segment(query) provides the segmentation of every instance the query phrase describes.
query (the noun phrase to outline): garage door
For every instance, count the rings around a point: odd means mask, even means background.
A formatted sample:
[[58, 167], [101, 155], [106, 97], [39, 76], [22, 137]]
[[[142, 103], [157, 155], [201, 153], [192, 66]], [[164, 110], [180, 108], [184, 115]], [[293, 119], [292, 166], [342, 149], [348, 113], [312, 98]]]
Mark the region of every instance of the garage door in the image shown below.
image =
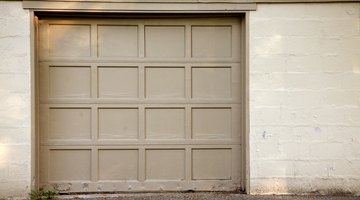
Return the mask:
[[109, 19], [64, 19], [51, 18], [39, 20], [39, 60], [38, 69], [39, 101], [39, 178], [41, 186], [51, 187], [64, 192], [129, 191], [150, 191], [218, 190], [227, 191], [240, 188], [241, 168], [241, 92], [240, 41], [240, 22], [238, 18]]

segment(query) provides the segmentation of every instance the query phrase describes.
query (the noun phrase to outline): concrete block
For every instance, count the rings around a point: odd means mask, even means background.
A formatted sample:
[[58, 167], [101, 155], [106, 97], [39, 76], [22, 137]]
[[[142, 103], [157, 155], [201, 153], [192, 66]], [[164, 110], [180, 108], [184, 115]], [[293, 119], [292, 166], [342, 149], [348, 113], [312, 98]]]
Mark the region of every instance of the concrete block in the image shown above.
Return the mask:
[[254, 47], [249, 51], [252, 51], [252, 55], [256, 56], [261, 55], [278, 55], [283, 53], [282, 46], [282, 38], [284, 38], [280, 35], [272, 35], [274, 36], [264, 37], [259, 37], [261, 38], [256, 37], [252, 37], [251, 42], [250, 40], [250, 45]]
[[2, 12], [1, 18], [10, 19], [17, 18], [21, 18], [24, 20], [29, 20], [29, 12], [26, 10], [22, 9], [22, 7], [21, 2], [12, 2], [10, 3], [4, 3], [0, 4], [0, 8], [1, 14]]
[[355, 16], [351, 19], [342, 19], [344, 18], [336, 19], [328, 18], [321, 20], [321, 24], [319, 24], [319, 28], [320, 28], [325, 37], [328, 36], [346, 36], [344, 37], [351, 36], [358, 36], [360, 29], [358, 23], [359, 25], [359, 20], [360, 19]]
[[345, 4], [347, 3], [339, 3], [337, 4], [329, 4], [325, 5], [319, 4], [309, 4], [305, 5], [305, 17], [308, 18], [327, 18], [325, 19], [334, 18], [355, 18], [359, 16], [359, 4], [355, 3]]
[[0, 194], [0, 198], [19, 199], [23, 198], [28, 196], [28, 192], [30, 191], [30, 187], [29, 184], [27, 180], [15, 181], [9, 180], [7, 180], [3, 182], [0, 182], [0, 189], [1, 193]]
[[18, 36], [22, 37], [20, 36], [28, 35], [29, 33], [29, 31], [23, 27], [27, 27], [30, 28], [30, 18], [26, 17], [20, 17], [18, 18], [1, 18], [0, 29], [0, 38], [12, 38]]
[[0, 128], [1, 126], [10, 127], [21, 127], [21, 128], [30, 126], [30, 110], [29, 106], [31, 105], [22, 105], [24, 106], [15, 107], [17, 106], [8, 107], [0, 110]]
[[329, 175], [333, 177], [346, 178], [360, 178], [360, 161], [358, 160], [353, 161], [345, 160], [338, 160], [340, 161], [333, 162], [333, 166], [329, 172]]
[[360, 108], [356, 107], [342, 107], [338, 106], [340, 107], [332, 107], [315, 109], [314, 108], [313, 113], [317, 116], [316, 121], [318, 124], [329, 125], [339, 125], [346, 126], [344, 125], [351, 126], [359, 126], [360, 124], [360, 120], [359, 122], [360, 116]]
[[310, 158], [320, 160], [335, 160], [344, 158], [344, 145], [340, 143], [322, 143], [317, 144], [313, 144], [309, 145], [310, 151]]
[[287, 95], [287, 92], [285, 91], [277, 91], [259, 90], [253, 90], [252, 93], [252, 99], [250, 99], [251, 103], [255, 105], [264, 106], [275, 106], [283, 104], [285, 96]]
[[[306, 126], [294, 127], [293, 130], [295, 137], [294, 141], [296, 141], [300, 143], [308, 144], [319, 143], [324, 143], [329, 141], [329, 137], [331, 137], [331, 128], [326, 126], [319, 126], [315, 124], [312, 126]], [[308, 147], [305, 151], [309, 151]], [[302, 149], [306, 149], [304, 148], [299, 148]]]
[[251, 71], [253, 73], [265, 73], [282, 72], [286, 72], [291, 69], [291, 67], [288, 63], [288, 61], [289, 57], [285, 57], [280, 55], [274, 55], [270, 57], [266, 55], [255, 55], [251, 57], [249, 61], [252, 68]]
[[355, 127], [347, 126], [334, 126], [332, 127], [331, 128], [331, 133], [330, 137], [328, 141], [331, 142], [335, 142], [347, 144], [360, 144], [360, 136], [359, 132], [358, 127], [354, 126]]
[[360, 145], [357, 143], [349, 143], [347, 144], [346, 144], [344, 148], [345, 154], [345, 158], [349, 160], [360, 160], [359, 158], [360, 156]]
[[321, 101], [321, 105], [334, 106], [338, 106], [357, 107], [359, 104], [360, 106], [360, 91], [352, 90], [328, 90], [330, 91], [322, 92], [323, 97]]
[[270, 37], [276, 35], [287, 36], [314, 37], [322, 37], [321, 26], [320, 28], [321, 21], [316, 19], [308, 19], [304, 18], [298, 19], [285, 18], [286, 17], [279, 19], [275, 18], [254, 20], [249, 26], [255, 26], [250, 35], [253, 37]]
[[331, 89], [356, 89], [360, 84], [360, 74], [348, 73], [326, 73], [318, 72], [308, 73], [288, 72], [284, 73], [280, 72], [278, 73], [253, 73], [250, 75], [252, 79], [251, 84], [252, 82], [251, 89], [279, 90], [298, 90], [296, 91], [305, 90], [323, 90], [325, 91]]
[[275, 160], [279, 157], [280, 153], [279, 146], [278, 142], [266, 141], [270, 139], [264, 139], [265, 141], [253, 143], [251, 143], [252, 148], [253, 146], [252, 156], [253, 156], [259, 159], [264, 159]]
[[1, 74], [8, 73], [17, 73], [22, 74], [20, 73], [30, 74], [30, 66], [29, 68], [30, 59], [29, 59], [22, 57], [11, 57], [3, 55], [2, 58], [0, 54], [1, 59], [0, 60], [0, 72]]
[[279, 18], [285, 18], [287, 19], [292, 18], [299, 19], [304, 18], [306, 13], [306, 9], [307, 9], [305, 4], [298, 4], [294, 10], [294, 7], [289, 4], [281, 4], [280, 6], [275, 4], [265, 4], [263, 5], [259, 5], [257, 8], [257, 12], [251, 12], [251, 17], [255, 19], [268, 18], [274, 19]]
[[295, 108], [312, 108], [317, 107], [322, 104], [321, 103], [323, 98], [323, 93], [318, 91], [312, 90], [308, 89], [310, 90], [305, 90], [293, 91], [291, 90], [283, 91], [283, 100], [282, 104], [284, 107]]
[[14, 73], [16, 74], [12, 74], [8, 73], [10, 74], [0, 74], [0, 93], [10, 92], [25, 93], [29, 93], [30, 91], [30, 78], [29, 74], [20, 74]]
[[19, 144], [28, 144], [31, 139], [31, 135], [29, 129], [29, 127], [0, 127], [0, 144], [6, 144], [10, 145]]
[[300, 160], [302, 161], [294, 161], [295, 175], [297, 177], [304, 177], [313, 178], [317, 177], [321, 178], [325, 178], [329, 176], [329, 169], [333, 166], [331, 161], [306, 161]]
[[277, 123], [286, 126], [296, 127], [301, 126], [316, 126], [316, 120], [317, 116], [313, 113], [312, 109], [290, 108], [285, 107], [283, 108], [282, 109], [281, 116], [281, 120]]
[[15, 181], [26, 181], [31, 178], [30, 177], [31, 171], [30, 172], [31, 166], [30, 167], [29, 163], [22, 163], [20, 164], [16, 163], [14, 164], [10, 164], [9, 169], [9, 179]]
[[284, 161], [264, 160], [255, 160], [257, 161], [253, 161], [255, 165], [256, 173], [253, 177], [254, 179], [258, 178], [269, 177], [275, 177], [273, 178], [280, 177], [282, 178], [287, 177], [293, 177], [294, 175], [294, 163], [291, 161]]
[[347, 127], [347, 130], [349, 130], [349, 134], [351, 138], [350, 139], [351, 142], [355, 144], [360, 144], [360, 135], [358, 131], [359, 131], [358, 128], [359, 127]]
[[250, 108], [252, 115], [250, 116], [250, 120], [251, 126], [256, 125], [275, 125], [279, 124], [280, 121], [281, 123], [281, 111], [279, 107], [259, 107], [255, 108], [252, 107]]
[[286, 57], [287, 62], [286, 63], [286, 72], [308, 72], [312, 73], [317, 72], [323, 72], [323, 71], [322, 67], [324, 62], [321, 56], [317, 55], [313, 55], [309, 54], [311, 55], [291, 55]]
[[309, 159], [310, 153], [308, 146], [306, 143], [294, 143], [295, 141], [292, 143], [286, 143], [282, 144], [279, 146], [280, 154], [279, 156], [281, 160], [290, 160], [288, 161], [297, 160], [305, 160]]
[[[27, 164], [29, 168], [30, 167], [31, 157], [31, 148], [30, 144], [20, 144], [16, 145], [9, 145], [10, 148], [9, 153], [12, 155], [18, 155], [15, 157], [13, 157], [9, 159], [10, 162], [16, 164]], [[26, 177], [30, 177], [30, 173], [29, 175], [28, 173]]]
[[251, 132], [250, 135], [250, 139], [251, 143], [255, 144], [263, 142], [269, 140], [278, 144], [286, 143], [294, 141], [296, 138], [293, 133], [293, 128], [288, 126], [268, 126], [264, 125], [266, 126], [252, 126]]
[[22, 57], [25, 59], [29, 59], [30, 43], [30, 39], [29, 35], [22, 35], [24, 36], [8, 37], [0, 37], [0, 53], [1, 57], [11, 56], [12, 57]]

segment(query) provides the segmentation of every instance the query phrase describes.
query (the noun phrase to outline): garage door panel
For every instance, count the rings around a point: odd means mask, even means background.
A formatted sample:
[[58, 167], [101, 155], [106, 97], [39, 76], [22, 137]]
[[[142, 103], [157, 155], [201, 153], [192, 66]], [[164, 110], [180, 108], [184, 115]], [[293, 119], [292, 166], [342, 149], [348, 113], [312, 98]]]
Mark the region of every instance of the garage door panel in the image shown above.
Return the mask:
[[231, 127], [232, 117], [231, 108], [192, 108], [192, 137], [195, 139], [230, 139], [232, 131]]
[[91, 150], [81, 149], [65, 149], [67, 150], [61, 149], [63, 150], [50, 150], [49, 159], [49, 181], [63, 181], [80, 180], [84, 181], [91, 180]]
[[185, 139], [185, 108], [147, 108], [145, 111], [146, 124], [145, 128], [146, 132], [146, 139]]
[[99, 139], [137, 139], [139, 134], [139, 126], [138, 128], [139, 120], [139, 113], [137, 108], [99, 108], [98, 111], [98, 131]]
[[185, 150], [179, 149], [151, 149], [146, 151], [146, 160], [145, 164], [146, 170], [146, 180], [183, 180], [185, 177]]
[[120, 181], [129, 180], [138, 180], [138, 154], [139, 156], [138, 150], [118, 149], [100, 149], [98, 153], [99, 156], [98, 163], [99, 168], [98, 171], [99, 180], [116, 180]]
[[192, 28], [192, 57], [202, 58], [215, 57], [217, 58], [222, 57], [232, 57], [232, 26], [193, 26]]
[[49, 66], [49, 98], [89, 98], [91, 95], [91, 71], [90, 67], [80, 66]]
[[74, 139], [91, 139], [91, 112], [90, 108], [49, 108], [49, 122], [48, 139], [67, 139], [65, 140]]
[[98, 94], [99, 98], [138, 98], [138, 67], [104, 67], [100, 66], [98, 69]]
[[232, 173], [232, 162], [231, 149], [192, 149], [192, 163], [193, 161], [192, 169], [193, 173], [192, 175], [192, 179], [197, 180], [230, 180]]
[[185, 67], [145, 67], [145, 88], [146, 98], [185, 98]]
[[138, 57], [138, 26], [124, 25], [98, 25], [98, 57]]
[[145, 57], [166, 58], [181, 58], [185, 56], [185, 26], [145, 26]]
[[215, 98], [219, 99], [226, 98], [231, 98], [232, 89], [231, 84], [232, 80], [231, 75], [231, 67], [192, 67], [192, 98]]
[[90, 25], [73, 25], [53, 24], [49, 24], [49, 34], [48, 38], [49, 42], [49, 55], [56, 57], [88, 57], [91, 55], [90, 48], [91, 44], [90, 29]]

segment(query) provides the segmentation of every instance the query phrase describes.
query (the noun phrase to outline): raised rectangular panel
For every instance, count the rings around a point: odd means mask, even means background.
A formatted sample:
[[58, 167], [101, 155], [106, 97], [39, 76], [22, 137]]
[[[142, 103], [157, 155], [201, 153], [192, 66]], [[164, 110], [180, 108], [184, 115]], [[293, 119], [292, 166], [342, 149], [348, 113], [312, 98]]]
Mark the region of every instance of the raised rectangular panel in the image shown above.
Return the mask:
[[231, 149], [192, 149], [192, 179], [197, 180], [230, 180], [231, 178], [232, 160]]
[[87, 181], [91, 179], [91, 150], [75, 149], [69, 150], [50, 150], [49, 161], [48, 166], [49, 164], [49, 181]]
[[185, 53], [185, 26], [145, 26], [145, 53], [146, 57], [170, 58], [175, 58], [184, 57]]
[[63, 139], [67, 140], [72, 139], [91, 139], [91, 108], [50, 108], [49, 113], [49, 124], [48, 139]]
[[98, 160], [99, 164], [98, 163], [99, 168], [98, 170], [99, 180], [138, 180], [138, 150], [122, 150], [102, 149], [104, 150], [99, 150], [98, 155], [99, 156]]
[[221, 57], [227, 58], [232, 56], [232, 30], [231, 26], [192, 26], [192, 57], [203, 58], [223, 58]]
[[185, 69], [182, 67], [173, 68], [157, 67], [146, 67], [146, 75], [145, 79], [146, 97], [149, 98], [185, 98]]
[[185, 172], [185, 150], [179, 149], [159, 149], [157, 150], [146, 150], [146, 180], [183, 180]]
[[138, 109], [134, 108], [102, 108], [98, 110], [98, 117], [99, 123], [98, 127], [99, 131], [99, 139], [134, 139], [138, 138]]
[[226, 139], [231, 138], [231, 108], [192, 108], [192, 137], [196, 139]]
[[101, 57], [138, 57], [138, 26], [110, 26], [102, 25], [98, 27], [98, 56]]
[[184, 138], [185, 132], [185, 110], [182, 108], [146, 108], [146, 139], [179, 139]]
[[90, 46], [90, 25], [60, 25], [50, 24], [49, 27], [49, 55], [55, 57], [86, 57], [90, 56], [91, 52]]
[[91, 96], [91, 72], [90, 67], [85, 67], [51, 66], [49, 69], [49, 98], [88, 98]]
[[98, 92], [99, 98], [134, 98], [138, 97], [138, 67], [98, 67]]
[[195, 98], [231, 98], [231, 67], [214, 68], [216, 67], [202, 68], [192, 67], [192, 97]]

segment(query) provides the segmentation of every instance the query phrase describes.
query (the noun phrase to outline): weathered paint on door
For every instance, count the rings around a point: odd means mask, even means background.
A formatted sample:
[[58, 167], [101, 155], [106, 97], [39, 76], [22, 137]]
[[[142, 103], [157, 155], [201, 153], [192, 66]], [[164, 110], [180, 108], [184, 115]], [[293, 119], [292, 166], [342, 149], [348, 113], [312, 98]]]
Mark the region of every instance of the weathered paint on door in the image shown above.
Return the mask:
[[162, 19], [59, 19], [40, 19], [39, 32], [39, 83], [40, 131], [39, 135], [40, 155], [40, 185], [68, 192], [105, 191], [133, 191], [234, 190], [240, 187], [241, 134], [240, 119], [241, 108], [240, 21], [236, 18], [184, 18]]

